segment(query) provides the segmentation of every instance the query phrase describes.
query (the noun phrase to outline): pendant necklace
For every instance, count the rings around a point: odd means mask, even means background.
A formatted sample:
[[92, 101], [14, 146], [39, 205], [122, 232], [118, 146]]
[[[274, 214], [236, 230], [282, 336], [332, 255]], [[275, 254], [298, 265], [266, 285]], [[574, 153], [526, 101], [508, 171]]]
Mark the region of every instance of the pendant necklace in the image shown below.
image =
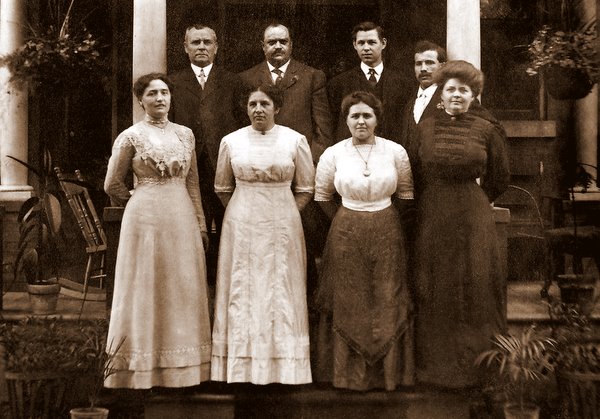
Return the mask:
[[363, 170], [363, 174], [365, 177], [369, 177], [371, 173], [368, 167], [368, 163], [374, 144], [375, 146], [375, 140], [371, 145], [369, 152], [366, 159], [364, 159], [357, 146], [354, 143], [353, 145], [362, 161], [365, 163], [365, 169]]

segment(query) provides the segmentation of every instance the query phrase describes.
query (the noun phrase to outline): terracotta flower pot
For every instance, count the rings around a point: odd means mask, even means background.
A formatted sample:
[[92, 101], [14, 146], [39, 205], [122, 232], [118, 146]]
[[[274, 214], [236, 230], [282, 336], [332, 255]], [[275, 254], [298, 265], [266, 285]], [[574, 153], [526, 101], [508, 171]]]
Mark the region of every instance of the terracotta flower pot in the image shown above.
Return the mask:
[[71, 388], [74, 376], [55, 372], [44, 372], [40, 373], [32, 372], [26, 373], [5, 371], [5, 377], [7, 386], [10, 410], [13, 418], [31, 418], [35, 417], [52, 418], [62, 417], [65, 410], [65, 396], [67, 389]]
[[545, 85], [549, 94], [556, 99], [563, 100], [570, 100], [580, 99], [588, 95], [594, 85], [586, 73], [580, 69], [570, 68], [566, 68], [555, 66], [550, 66], [544, 69], [543, 74], [545, 78]]
[[596, 293], [595, 288], [595, 280], [593, 275], [573, 274], [562, 274], [557, 276], [557, 281], [559, 288], [562, 302], [569, 304], [577, 304], [582, 314], [588, 315], [592, 312], [595, 302], [595, 297]]
[[88, 407], [89, 408], [75, 408], [70, 410], [70, 415], [71, 419], [108, 419], [109, 410], [105, 408], [100, 407], [96, 407], [92, 408]]
[[39, 284], [28, 284], [27, 287], [31, 309], [34, 314], [52, 314], [56, 312], [58, 298], [61, 286], [58, 283], [52, 282], [51, 283]]
[[504, 406], [504, 411], [505, 419], [539, 419], [540, 407], [532, 404], [525, 404], [521, 406], [517, 403], [506, 403]]

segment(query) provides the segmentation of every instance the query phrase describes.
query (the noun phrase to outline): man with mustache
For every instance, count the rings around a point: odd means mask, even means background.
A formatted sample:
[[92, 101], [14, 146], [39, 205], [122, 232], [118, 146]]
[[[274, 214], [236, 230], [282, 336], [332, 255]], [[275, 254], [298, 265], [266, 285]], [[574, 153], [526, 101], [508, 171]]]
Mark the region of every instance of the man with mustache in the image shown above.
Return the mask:
[[184, 49], [190, 60], [190, 66], [170, 76], [174, 85], [169, 119], [192, 129], [196, 142], [196, 151], [202, 202], [209, 234], [209, 245], [206, 256], [208, 284], [215, 284], [217, 255], [224, 209], [214, 190], [214, 177], [220, 142], [222, 137], [247, 124], [247, 118], [239, 103], [243, 93], [243, 84], [237, 75], [224, 69], [214, 63], [218, 48], [217, 36], [213, 29], [200, 23], [186, 28], [184, 43]]
[[421, 40], [415, 45], [414, 56], [414, 64], [415, 76], [419, 84], [405, 107], [402, 119], [402, 133], [400, 143], [406, 148], [410, 159], [412, 150], [411, 141], [416, 133], [416, 129], [418, 122], [436, 113], [437, 105], [441, 102], [441, 92], [437, 85], [432, 82], [432, 74], [438, 69], [442, 67], [447, 60], [446, 51], [440, 46], [432, 42], [425, 40]]
[[402, 115], [402, 111], [407, 95], [408, 90], [402, 74], [384, 63], [382, 55], [387, 45], [387, 40], [381, 27], [372, 22], [362, 22], [353, 28], [352, 35], [353, 45], [361, 62], [360, 65], [336, 76], [328, 84], [328, 98], [334, 121], [337, 125], [334, 138], [338, 141], [351, 137], [343, 114], [341, 115], [340, 108], [342, 100], [346, 95], [358, 90], [366, 91], [372, 93], [383, 102], [383, 120], [379, 122], [376, 134], [382, 137], [396, 142], [400, 142], [401, 134], [400, 123]]
[[324, 72], [311, 67], [291, 58], [292, 54], [292, 41], [288, 27], [277, 22], [273, 22], [265, 28], [261, 45], [266, 59], [267, 60], [239, 74], [248, 88], [255, 88], [263, 84], [275, 84], [283, 91], [284, 99], [283, 105], [275, 119], [276, 124], [287, 126], [301, 133], [306, 137], [311, 148], [312, 157], [315, 165], [323, 151], [331, 144], [331, 122], [326, 93], [326, 78]]

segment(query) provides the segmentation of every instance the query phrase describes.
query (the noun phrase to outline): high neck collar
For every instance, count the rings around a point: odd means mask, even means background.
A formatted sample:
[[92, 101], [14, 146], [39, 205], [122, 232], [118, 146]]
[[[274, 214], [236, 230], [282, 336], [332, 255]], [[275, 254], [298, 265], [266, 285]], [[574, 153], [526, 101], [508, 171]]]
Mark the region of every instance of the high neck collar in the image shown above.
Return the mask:
[[264, 135], [268, 133], [273, 132], [277, 126], [277, 124], [274, 124], [270, 129], [264, 130], [260, 130], [256, 129], [251, 125], [250, 124], [250, 128], [253, 132], [258, 133]]
[[157, 119], [152, 117], [147, 114], [145, 114], [144, 121], [149, 123], [153, 125], [160, 125], [165, 124], [168, 122], [169, 122], [167, 117], [166, 114], [163, 118]]

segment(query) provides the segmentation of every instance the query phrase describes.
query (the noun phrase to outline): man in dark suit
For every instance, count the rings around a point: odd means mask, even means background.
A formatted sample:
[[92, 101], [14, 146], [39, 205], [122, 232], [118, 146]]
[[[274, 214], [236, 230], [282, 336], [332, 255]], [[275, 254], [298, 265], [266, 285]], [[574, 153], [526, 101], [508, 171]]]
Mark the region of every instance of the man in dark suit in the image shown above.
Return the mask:
[[410, 142], [414, 138], [419, 121], [435, 114], [438, 105], [441, 101], [441, 91], [433, 81], [432, 76], [435, 70], [443, 66], [447, 60], [446, 55], [446, 51], [440, 46], [429, 41], [424, 40], [419, 42], [415, 45], [414, 56], [414, 64], [415, 76], [419, 84], [414, 90], [405, 107], [402, 118], [402, 132], [400, 144], [404, 146], [411, 157], [412, 149], [414, 145]]
[[184, 49], [190, 60], [190, 66], [170, 76], [174, 85], [169, 118], [173, 121], [191, 128], [196, 140], [196, 152], [202, 202], [210, 237], [210, 242], [207, 254], [207, 271], [209, 283], [215, 283], [217, 255], [224, 209], [214, 190], [214, 178], [221, 137], [249, 123], [240, 105], [240, 101], [244, 87], [237, 75], [213, 64], [218, 48], [216, 33], [212, 28], [197, 24], [186, 29], [184, 44]]
[[303, 134], [307, 139], [311, 147], [312, 156], [315, 164], [323, 152], [331, 143], [331, 122], [326, 93], [326, 78], [324, 72], [313, 68], [291, 58], [292, 50], [292, 41], [288, 28], [280, 23], [273, 23], [265, 29], [261, 43], [266, 61], [259, 64], [239, 74], [247, 87], [255, 88], [263, 84], [276, 84], [284, 93], [284, 104], [274, 119], [277, 124], [289, 127]]
[[328, 84], [328, 98], [334, 121], [337, 125], [334, 138], [338, 141], [351, 136], [344, 117], [341, 113], [340, 108], [343, 98], [354, 91], [359, 90], [371, 92], [383, 102], [383, 120], [378, 122], [376, 134], [387, 139], [398, 142], [401, 132], [399, 123], [408, 91], [405, 87], [404, 79], [398, 71], [384, 65], [382, 54], [388, 43], [381, 27], [372, 22], [362, 22], [353, 28], [352, 35], [354, 47], [361, 61], [360, 65], [334, 77]]

